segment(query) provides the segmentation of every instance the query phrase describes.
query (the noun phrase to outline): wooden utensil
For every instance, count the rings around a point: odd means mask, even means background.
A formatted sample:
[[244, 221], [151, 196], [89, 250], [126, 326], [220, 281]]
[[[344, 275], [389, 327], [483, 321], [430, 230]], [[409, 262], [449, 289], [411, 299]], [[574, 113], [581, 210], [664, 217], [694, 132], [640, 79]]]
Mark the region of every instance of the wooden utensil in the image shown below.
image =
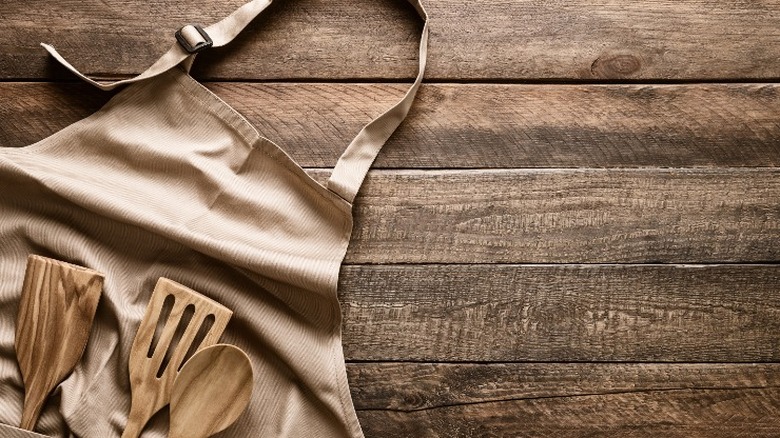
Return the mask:
[[45, 401], [52, 390], [72, 371], [84, 352], [102, 290], [104, 278], [102, 274], [87, 268], [40, 256], [29, 255], [27, 263], [15, 333], [15, 349], [25, 388], [25, 397], [20, 428], [33, 431]]
[[253, 373], [251, 361], [244, 351], [232, 345], [218, 344], [201, 350], [185, 363], [174, 383], [171, 397], [169, 438], [205, 438], [222, 431], [234, 423], [249, 404], [253, 387]]
[[[216, 302], [184, 286], [166, 278], [160, 278], [154, 290], [150, 301], [133, 343], [130, 354], [129, 367], [132, 397], [130, 414], [122, 438], [137, 438], [148, 421], [156, 412], [170, 402], [171, 389], [187, 354], [194, 354], [197, 350], [216, 344], [232, 316], [232, 311]], [[173, 300], [167, 320], [162, 312], [166, 305], [166, 300]], [[177, 341], [173, 338], [180, 333], [182, 337]], [[201, 342], [195, 341], [200, 332]], [[184, 314], [191, 314], [189, 321]], [[162, 325], [162, 329], [158, 330], [158, 322]], [[155, 336], [157, 330], [159, 341]]]

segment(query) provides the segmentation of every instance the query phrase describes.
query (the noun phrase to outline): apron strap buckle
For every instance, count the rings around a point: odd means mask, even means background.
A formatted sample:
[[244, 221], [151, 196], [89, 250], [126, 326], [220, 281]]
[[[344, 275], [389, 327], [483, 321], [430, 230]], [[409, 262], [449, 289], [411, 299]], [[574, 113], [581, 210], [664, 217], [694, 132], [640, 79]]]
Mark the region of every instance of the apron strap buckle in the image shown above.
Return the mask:
[[179, 43], [188, 53], [193, 54], [213, 46], [213, 41], [203, 28], [197, 24], [188, 24], [179, 29], [174, 35]]

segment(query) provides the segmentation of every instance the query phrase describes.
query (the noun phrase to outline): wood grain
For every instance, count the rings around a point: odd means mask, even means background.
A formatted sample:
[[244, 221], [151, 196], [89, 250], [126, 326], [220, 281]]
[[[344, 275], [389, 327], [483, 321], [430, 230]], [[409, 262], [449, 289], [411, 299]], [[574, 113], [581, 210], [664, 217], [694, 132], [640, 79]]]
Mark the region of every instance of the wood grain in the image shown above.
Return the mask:
[[[129, 360], [129, 371], [132, 396], [130, 413], [121, 438], [138, 438], [145, 425], [154, 414], [170, 402], [173, 385], [188, 352], [194, 352], [217, 343], [233, 314], [231, 310], [208, 298], [184, 286], [166, 278], [159, 278], [132, 345]], [[195, 348], [191, 348], [206, 319], [210, 314], [215, 319], [200, 343]], [[168, 296], [174, 296], [173, 304], [166, 320], [160, 320], [165, 301]], [[189, 306], [194, 311], [190, 320], [182, 323], [184, 313]], [[152, 347], [158, 324], [162, 324], [157, 343]], [[175, 339], [180, 325], [184, 326], [179, 339]], [[167, 365], [163, 366], [166, 356], [170, 358]]]
[[344, 348], [347, 359], [365, 361], [504, 362], [524, 361], [547, 362], [593, 361], [728, 362], [780, 361], [780, 351], [776, 336], [780, 329], [780, 265], [423, 265], [373, 266], [344, 266], [340, 287], [340, 299], [344, 316]]
[[102, 291], [104, 278], [102, 274], [84, 267], [36, 255], [29, 255], [21, 295], [16, 323], [15, 340], [15, 351], [26, 390], [20, 428], [28, 430], [34, 429], [43, 406], [50, 393], [65, 377], [71, 373], [83, 354], [90, 335], [95, 314]]
[[397, 437], [535, 437], [544, 436], [567, 437], [646, 437], [663, 436], [685, 438], [713, 438], [747, 436], [776, 437], [780, 431], [780, 364], [495, 364], [361, 363], [348, 365], [351, 389], [358, 415], [367, 437], [384, 437], [389, 430]]
[[[540, 2], [489, 0], [467, 3], [444, 0], [425, 1], [431, 20], [429, 80], [674, 80], [777, 79], [780, 54], [780, 17], [775, 12], [780, 5], [776, 0], [739, 1], [689, 0], [671, 2], [656, 0], [628, 4], [621, 0]], [[408, 78], [414, 76], [420, 21], [405, 0], [298, 0], [277, 2], [226, 49], [203, 53], [196, 74], [203, 79], [347, 79]], [[4, 2], [0, 7], [0, 79], [65, 77], [37, 44], [42, 41], [54, 44], [75, 65], [88, 74], [106, 77], [142, 72], [173, 43], [173, 31], [190, 22], [212, 23], [231, 13], [243, 0], [169, 2], [165, 1], [67, 0], [52, 2]]]
[[[346, 259], [348, 263], [495, 263], [760, 262], [777, 260], [780, 255], [780, 171], [776, 169], [658, 169], [608, 170], [588, 169], [584, 170], [464, 170], [452, 171], [380, 170], [370, 173], [355, 205], [355, 226]], [[329, 171], [311, 171], [314, 177], [324, 181]]]
[[245, 352], [235, 346], [224, 344], [218, 344], [199, 350], [185, 363], [175, 380], [171, 395], [170, 420], [170, 429], [169, 438], [206, 438], [222, 431], [234, 423], [249, 404], [253, 387], [253, 371], [250, 359]]
[[[698, 166], [780, 166], [780, 86], [773, 84], [619, 85], [583, 85], [425, 84], [421, 90], [410, 115], [379, 156], [375, 168], [458, 168]], [[207, 86], [243, 114], [265, 136], [277, 142], [304, 167], [332, 167], [348, 143], [367, 121], [384, 111], [405, 92], [405, 84], [212, 83]], [[11, 147], [33, 143], [96, 111], [110, 96], [84, 84], [0, 83], [0, 145]]]

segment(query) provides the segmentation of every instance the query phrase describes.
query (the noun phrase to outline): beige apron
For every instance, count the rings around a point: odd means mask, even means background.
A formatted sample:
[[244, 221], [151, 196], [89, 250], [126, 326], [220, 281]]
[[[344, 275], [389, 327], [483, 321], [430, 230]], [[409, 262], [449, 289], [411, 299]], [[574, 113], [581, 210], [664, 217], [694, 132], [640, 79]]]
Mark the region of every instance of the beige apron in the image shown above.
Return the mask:
[[[187, 51], [211, 38], [215, 47], [229, 43], [270, 1], [251, 1], [220, 22], [205, 28], [204, 36], [189, 26], [182, 33], [184, 41], [176, 44], [147, 71], [133, 79], [102, 85], [82, 76], [49, 46], [45, 46], [58, 60], [86, 80], [105, 90], [132, 82], [94, 114], [31, 146], [0, 149], [0, 437], [30, 437], [39, 435], [14, 429], [21, 419], [23, 388], [14, 353], [14, 327], [27, 255], [34, 253], [86, 266], [105, 274], [105, 288], [86, 353], [74, 372], [51, 396], [36, 429], [46, 436], [100, 438], [120, 437], [131, 405], [127, 365], [132, 341], [158, 277], [167, 277], [199, 291], [236, 312], [222, 339], [247, 351], [255, 369], [254, 393], [249, 407], [236, 424], [218, 436], [231, 437], [362, 437], [349, 392], [341, 341], [341, 316], [336, 293], [340, 265], [346, 253], [352, 228], [352, 201], [377, 153], [408, 112], [424, 73], [428, 24], [422, 31], [419, 75], [403, 100], [366, 126], [343, 153], [326, 185], [316, 182], [278, 146], [262, 136], [242, 116], [187, 74], [195, 55]], [[167, 432], [167, 408], [148, 423], [144, 437], [165, 437]], [[424, 20], [428, 18], [418, 0], [410, 0]]]

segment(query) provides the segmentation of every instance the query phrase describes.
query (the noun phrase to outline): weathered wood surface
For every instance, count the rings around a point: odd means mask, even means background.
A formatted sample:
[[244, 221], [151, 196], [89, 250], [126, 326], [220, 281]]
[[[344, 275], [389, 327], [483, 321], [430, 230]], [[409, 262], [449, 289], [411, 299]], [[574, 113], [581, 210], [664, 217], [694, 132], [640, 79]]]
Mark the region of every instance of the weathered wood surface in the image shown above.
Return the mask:
[[[408, 119], [390, 141], [376, 162], [375, 168], [460, 168], [702, 166], [780, 166], [780, 87], [775, 84], [625, 85], [583, 85], [425, 84]], [[332, 167], [353, 136], [370, 120], [402, 96], [407, 86], [398, 84], [279, 83], [213, 83], [208, 86], [240, 112], [266, 136], [281, 145], [304, 167]], [[33, 143], [96, 111], [111, 95], [82, 84], [22, 83], [0, 83], [0, 145], [14, 147]]]
[[[630, 3], [621, 0], [583, 1], [513, 1], [489, 0], [474, 2], [426, 0], [432, 28], [428, 79], [574, 80], [652, 80], [777, 79], [780, 62], [780, 3], [776, 0], [745, 1], [689, 0], [671, 2], [658, 0]], [[277, 0], [231, 47], [203, 55], [197, 74], [204, 79], [311, 79], [404, 78], [413, 76], [416, 66], [416, 47], [421, 23], [404, 0]], [[244, 0], [168, 2], [170, 1], [66, 0], [54, 2], [3, 2], [0, 6], [0, 78], [61, 78], [61, 68], [53, 75], [50, 60], [37, 44], [42, 41], [56, 45], [71, 62], [85, 72], [103, 77], [134, 74], [144, 70], [173, 43], [173, 31], [190, 22], [213, 23], [228, 14]]]
[[[780, 256], [780, 169], [643, 169], [625, 170], [603, 169], [569, 170], [378, 170], [370, 173], [356, 201], [355, 212], [356, 223], [346, 261], [352, 263], [621, 263], [773, 262]], [[324, 181], [330, 171], [310, 171], [314, 177]]]
[[345, 355], [350, 360], [460, 362], [507, 362], [636, 361], [731, 362], [780, 361], [780, 265], [423, 265], [345, 266], [340, 285], [340, 297], [345, 318], [344, 331]]
[[780, 435], [780, 366], [775, 364], [483, 364], [376, 363], [348, 364], [352, 393], [361, 423], [367, 436], [386, 436], [389, 430], [394, 437], [567, 437], [656, 437], [660, 435], [679, 438], [774, 437]]

